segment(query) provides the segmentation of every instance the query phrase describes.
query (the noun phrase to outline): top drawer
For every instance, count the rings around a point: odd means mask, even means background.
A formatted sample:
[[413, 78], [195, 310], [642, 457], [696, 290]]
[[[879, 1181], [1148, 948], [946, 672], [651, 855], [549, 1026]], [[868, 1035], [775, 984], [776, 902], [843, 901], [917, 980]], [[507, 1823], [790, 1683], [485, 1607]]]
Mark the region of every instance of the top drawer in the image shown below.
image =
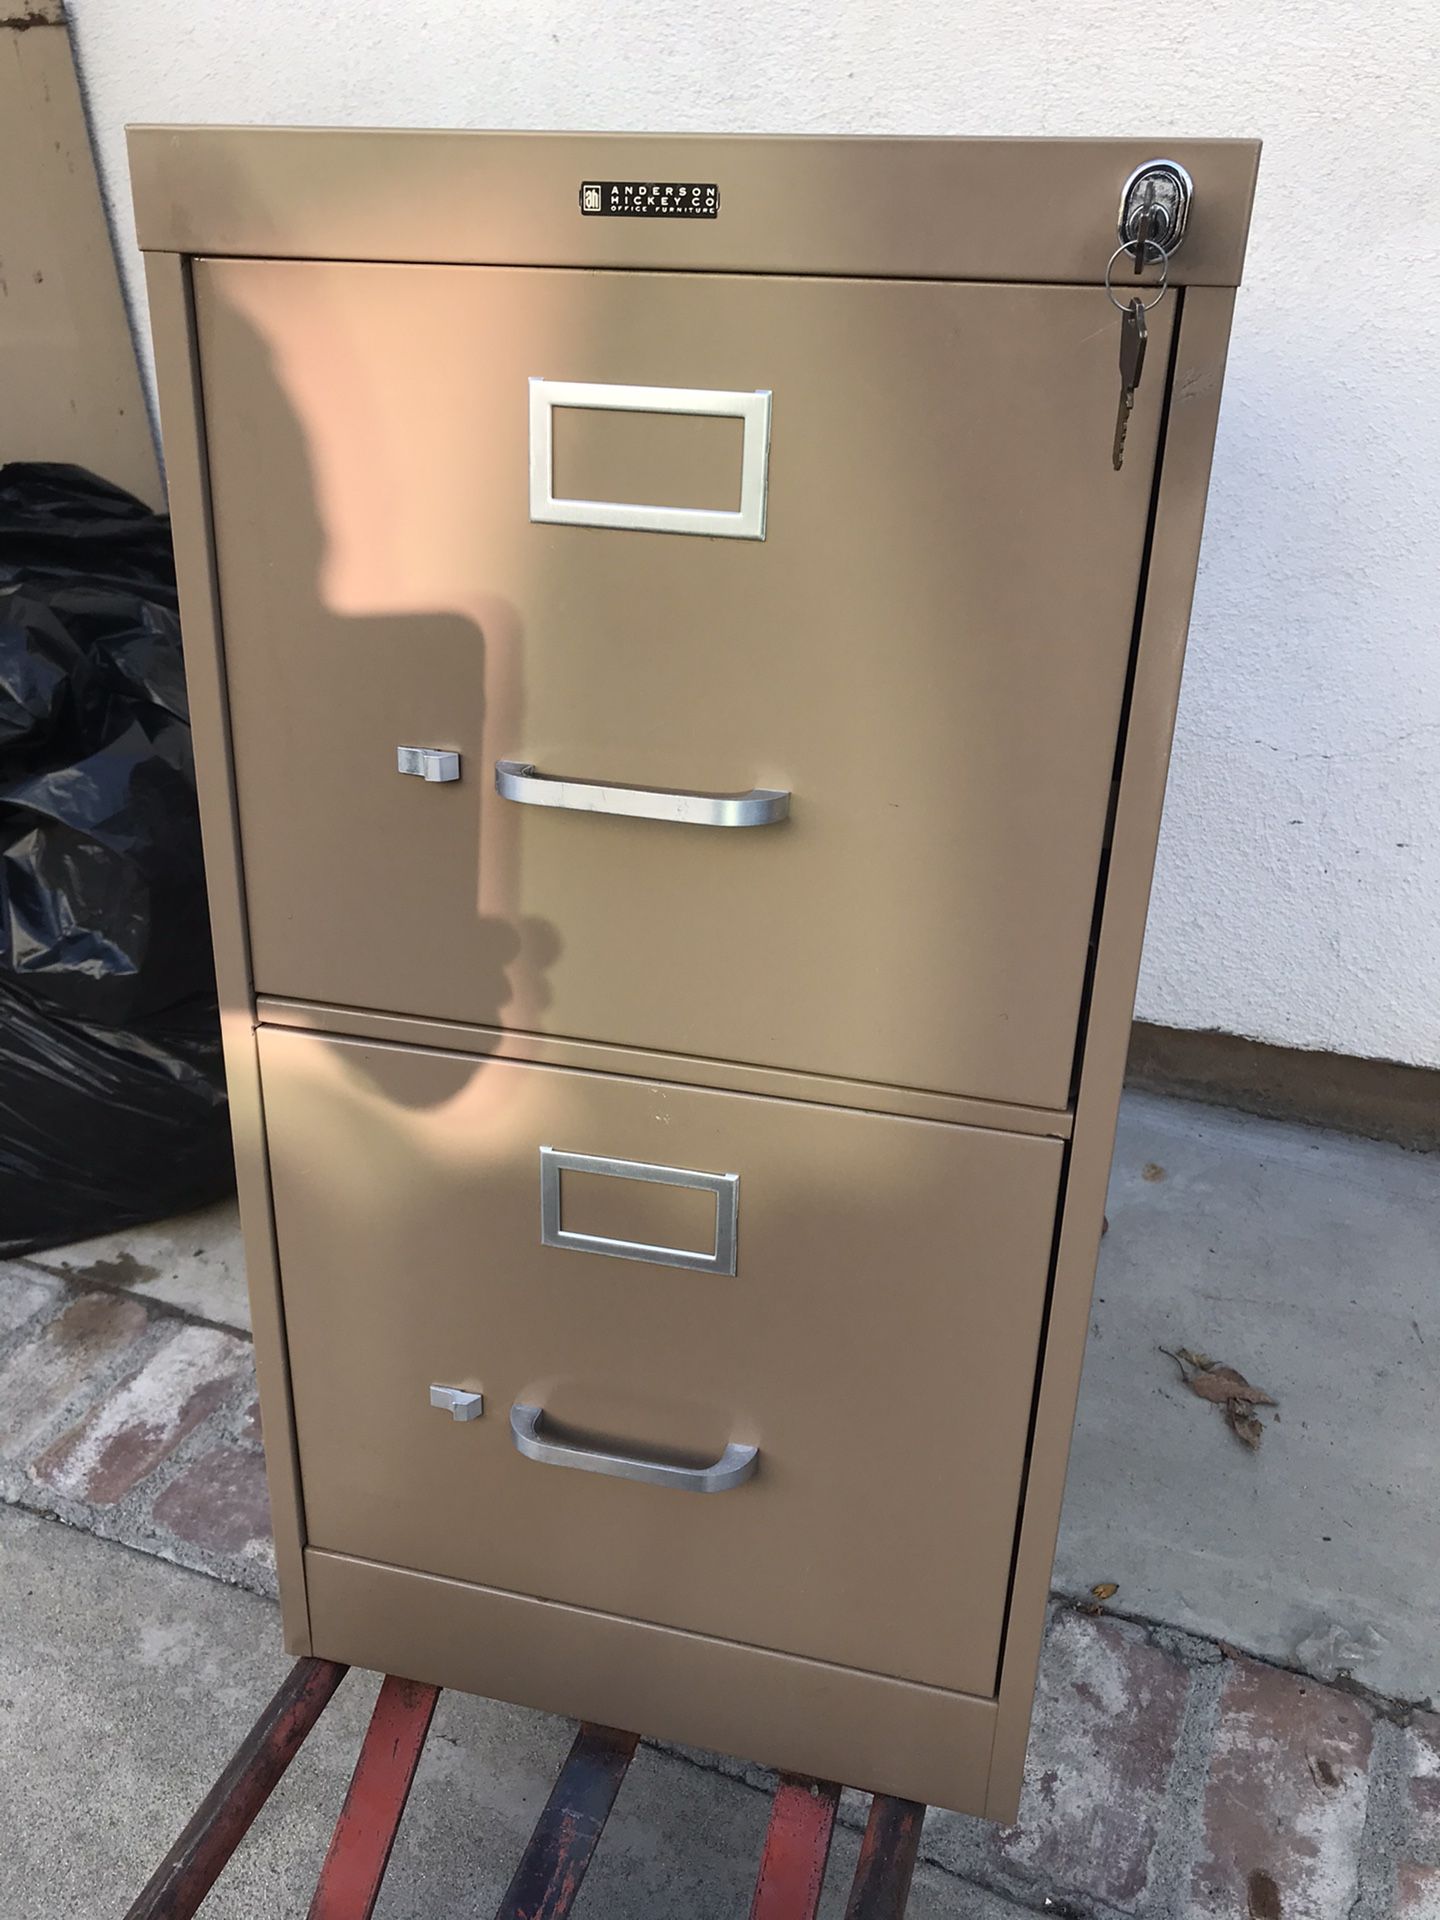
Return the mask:
[[[257, 991], [1051, 1107], [1066, 1103], [1131, 634], [1163, 379], [1141, 385], [1122, 472], [1110, 470], [1118, 322], [1100, 289], [252, 261], [199, 261], [195, 280], [238, 799]], [[502, 759], [555, 779], [691, 792], [789, 791], [789, 817], [753, 827], [686, 824], [528, 804], [494, 791]], [[533, 380], [770, 396], [718, 417], [545, 404]], [[400, 745], [458, 752], [460, 779], [436, 784], [396, 772]], [[610, 505], [585, 526], [532, 518], [532, 473], [540, 492]], [[613, 524], [634, 501], [671, 509], [651, 531]], [[1151, 315], [1151, 365], [1164, 363], [1172, 302]]]

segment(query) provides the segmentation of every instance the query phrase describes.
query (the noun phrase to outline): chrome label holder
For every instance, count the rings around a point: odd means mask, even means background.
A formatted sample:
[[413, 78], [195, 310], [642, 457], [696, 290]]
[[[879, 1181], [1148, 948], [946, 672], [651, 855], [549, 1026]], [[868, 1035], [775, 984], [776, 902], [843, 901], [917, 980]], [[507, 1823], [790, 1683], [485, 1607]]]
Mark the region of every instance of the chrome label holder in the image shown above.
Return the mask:
[[[750, 392], [555, 381], [534, 377], [529, 380], [529, 453], [530, 521], [539, 523], [703, 535], [756, 540], [765, 539], [768, 484], [771, 394], [767, 389]], [[740, 419], [743, 424], [740, 503], [737, 511], [555, 497], [554, 488], [553, 414], [557, 407]]]
[[[717, 1174], [562, 1151], [544, 1145], [540, 1149], [541, 1240], [544, 1245], [730, 1276], [736, 1274], [739, 1174]], [[717, 1200], [714, 1250], [707, 1252], [627, 1241], [565, 1229], [561, 1222], [561, 1174], [567, 1171], [691, 1188], [713, 1194]]]

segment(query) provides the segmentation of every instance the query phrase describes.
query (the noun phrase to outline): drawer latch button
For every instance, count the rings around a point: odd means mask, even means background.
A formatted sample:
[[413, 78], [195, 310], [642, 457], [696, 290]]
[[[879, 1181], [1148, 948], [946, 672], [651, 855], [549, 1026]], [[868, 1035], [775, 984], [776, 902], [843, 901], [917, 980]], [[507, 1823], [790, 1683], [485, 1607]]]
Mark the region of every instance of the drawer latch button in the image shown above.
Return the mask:
[[400, 773], [420, 777], [429, 782], [451, 782], [460, 779], [460, 755], [457, 751], [400, 745], [397, 749], [397, 769]]
[[449, 1411], [454, 1420], [464, 1422], [479, 1418], [483, 1412], [483, 1397], [481, 1393], [433, 1383], [429, 1390], [431, 1407]]

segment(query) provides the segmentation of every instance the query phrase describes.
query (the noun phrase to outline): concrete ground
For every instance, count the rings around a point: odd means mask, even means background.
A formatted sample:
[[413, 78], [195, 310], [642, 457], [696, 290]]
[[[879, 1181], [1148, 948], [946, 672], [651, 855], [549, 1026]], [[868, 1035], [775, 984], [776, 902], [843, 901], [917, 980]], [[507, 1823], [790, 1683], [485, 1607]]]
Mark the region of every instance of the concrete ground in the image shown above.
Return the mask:
[[[98, 1920], [123, 1913], [228, 1757], [236, 1740], [286, 1671], [271, 1603], [34, 1516], [0, 1509], [0, 1761], [9, 1813], [0, 1861], [0, 1912], [19, 1920]], [[494, 1910], [574, 1731], [563, 1723], [457, 1695], [442, 1697], [379, 1910], [383, 1920], [424, 1920]], [[686, 1912], [698, 1920], [745, 1911], [745, 1868], [758, 1854], [766, 1803], [752, 1789], [663, 1754], [647, 1752], [636, 1762], [587, 1893], [591, 1913], [622, 1917]], [[204, 1908], [207, 1920], [299, 1920], [306, 1908], [377, 1686], [372, 1676], [349, 1676]]]
[[[926, 1827], [909, 1920], [1016, 1920], [1027, 1911], [1086, 1920], [1436, 1920], [1440, 1898], [1440, 1718], [1393, 1724], [1352, 1696], [1193, 1642], [1070, 1611], [1056, 1614], [1047, 1647], [1025, 1807], [1013, 1830], [932, 1812]], [[0, 1862], [0, 1913], [23, 1920], [98, 1920], [124, 1912], [284, 1672], [272, 1602], [40, 1516], [0, 1507], [0, 1767], [9, 1815]], [[442, 1694], [376, 1920], [442, 1920], [494, 1911], [573, 1734], [570, 1723], [486, 1701]], [[753, 1782], [708, 1757], [641, 1748], [581, 1895], [578, 1914], [613, 1920], [731, 1920], [747, 1911], [769, 1803]], [[206, 1920], [302, 1920], [376, 1690], [375, 1676], [351, 1674], [207, 1901]], [[847, 1794], [826, 1884], [824, 1920], [839, 1920], [855, 1860], [864, 1799]]]
[[[1440, 1453], [1434, 1382], [1440, 1162], [1373, 1144], [1144, 1095], [1129, 1097], [1123, 1116], [1057, 1572], [1062, 1592], [1115, 1582], [1110, 1619], [1059, 1610], [1047, 1641], [1026, 1805], [1012, 1831], [932, 1815], [911, 1915], [993, 1920], [1021, 1911], [1151, 1919], [1440, 1920], [1440, 1720], [1400, 1707], [1439, 1692], [1431, 1599], [1440, 1552], [1429, 1463]], [[0, 1767], [27, 1809], [0, 1861], [0, 1914], [119, 1913], [285, 1667], [267, 1591], [271, 1581], [235, 1217], [225, 1208], [0, 1267], [0, 1499], [0, 1750]], [[570, 1736], [563, 1724], [484, 1702], [443, 1699], [382, 1916], [480, 1911], [498, 1895]], [[699, 1759], [645, 1750], [627, 1783], [581, 1911], [610, 1916], [744, 1912], [766, 1808], [752, 1785]], [[374, 1684], [352, 1675], [208, 1914], [302, 1914]], [[1202, 1350], [1274, 1394], [1261, 1449], [1251, 1454], [1186, 1386], [1161, 1348]], [[855, 1834], [845, 1831], [828, 1897], [840, 1901]], [[1350, 1675], [1389, 1702], [1347, 1693]]]
[[233, 1202], [224, 1202], [181, 1216], [31, 1255], [18, 1266], [51, 1275], [72, 1285], [125, 1290], [211, 1325], [248, 1333], [250, 1316], [238, 1212]]
[[[1330, 1680], [1344, 1670], [1366, 1685], [1403, 1700], [1440, 1699], [1440, 1499], [1440, 1157], [1149, 1095], [1129, 1094], [1122, 1114], [1055, 1577], [1059, 1590], [1082, 1594], [1099, 1581], [1119, 1583], [1114, 1608], [1214, 1637]], [[1195, 1398], [1161, 1348], [1201, 1350], [1276, 1398], [1259, 1452], [1249, 1454], [1226, 1428], [1219, 1411]]]

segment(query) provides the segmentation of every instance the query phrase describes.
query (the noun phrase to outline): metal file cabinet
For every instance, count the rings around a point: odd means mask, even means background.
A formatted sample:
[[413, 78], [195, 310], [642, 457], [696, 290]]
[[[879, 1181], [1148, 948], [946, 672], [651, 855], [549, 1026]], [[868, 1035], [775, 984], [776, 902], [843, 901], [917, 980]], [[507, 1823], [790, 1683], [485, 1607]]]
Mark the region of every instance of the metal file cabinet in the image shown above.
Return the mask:
[[[916, 141], [138, 128], [130, 149], [156, 341], [287, 1643], [292, 1647], [1003, 1818], [1016, 1803], [1226, 345], [1258, 154], [1253, 142]], [[1120, 460], [1118, 347], [1148, 311]]]

